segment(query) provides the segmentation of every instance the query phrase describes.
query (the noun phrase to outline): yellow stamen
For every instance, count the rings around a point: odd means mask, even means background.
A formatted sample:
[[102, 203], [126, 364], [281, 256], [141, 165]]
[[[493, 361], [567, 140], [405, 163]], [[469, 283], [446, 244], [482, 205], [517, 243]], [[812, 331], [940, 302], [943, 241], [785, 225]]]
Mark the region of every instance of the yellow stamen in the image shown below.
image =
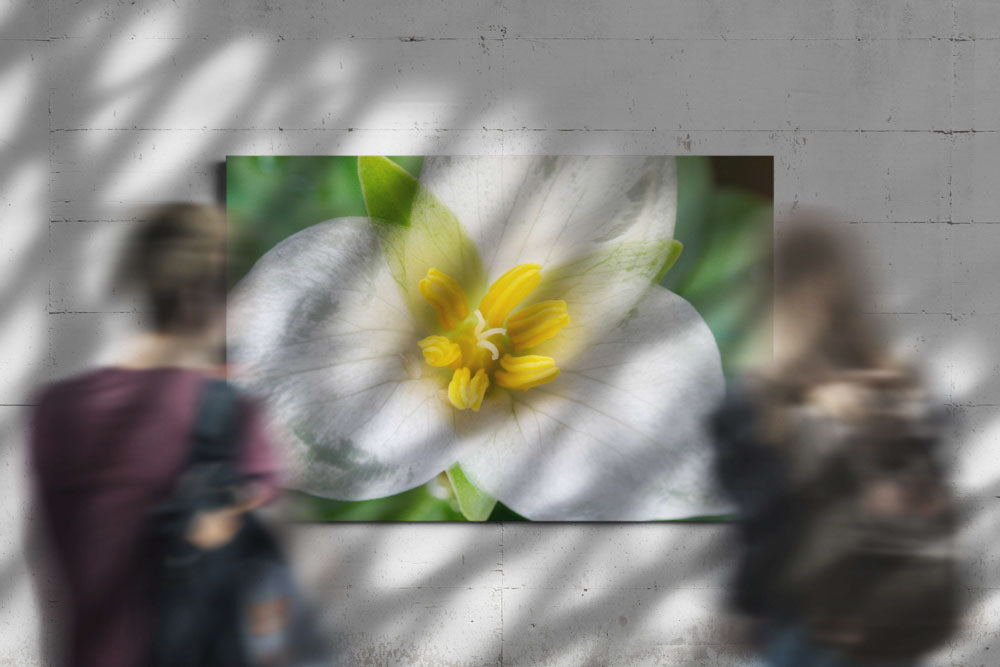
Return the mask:
[[418, 287], [421, 295], [433, 307], [442, 326], [447, 332], [453, 329], [468, 316], [469, 310], [466, 295], [457, 281], [444, 273], [434, 268], [429, 268], [426, 277], [419, 282]]
[[560, 374], [553, 358], [535, 355], [516, 356], [505, 354], [500, 361], [501, 368], [495, 371], [494, 378], [498, 385], [510, 389], [526, 390], [554, 380]]
[[559, 300], [542, 301], [511, 314], [541, 281], [540, 264], [521, 264], [506, 272], [492, 284], [471, 317], [467, 297], [458, 282], [435, 268], [430, 268], [418, 285], [421, 296], [434, 308], [445, 335], [430, 335], [418, 342], [426, 362], [433, 367], [447, 367], [453, 371], [445, 393], [449, 402], [455, 409], [479, 411], [492, 381], [507, 389], [528, 390], [556, 379], [560, 372], [552, 357], [519, 354], [556, 336], [570, 321], [566, 302]]
[[437, 335], [432, 335], [421, 340], [417, 343], [422, 349], [424, 357], [427, 363], [434, 367], [442, 367], [451, 365], [457, 361], [461, 361], [461, 349], [459, 345], [452, 342], [446, 337]]
[[473, 400], [469, 407], [475, 412], [479, 410], [485, 395], [486, 391], [489, 386], [489, 377], [484, 369], [479, 369], [473, 377], [470, 384], [470, 396]]
[[459, 410], [471, 409], [475, 412], [479, 410], [489, 383], [485, 370], [480, 369], [472, 376], [468, 367], [462, 367], [455, 370], [448, 388], [448, 397], [451, 404]]
[[508, 317], [506, 329], [514, 352], [519, 352], [537, 345], [555, 336], [561, 328], [569, 324], [570, 320], [565, 301], [559, 300], [541, 302], [520, 310]]
[[521, 264], [508, 271], [495, 281], [481, 301], [479, 309], [483, 314], [489, 327], [502, 327], [507, 315], [540, 283], [540, 272], [541, 266], [537, 264]]

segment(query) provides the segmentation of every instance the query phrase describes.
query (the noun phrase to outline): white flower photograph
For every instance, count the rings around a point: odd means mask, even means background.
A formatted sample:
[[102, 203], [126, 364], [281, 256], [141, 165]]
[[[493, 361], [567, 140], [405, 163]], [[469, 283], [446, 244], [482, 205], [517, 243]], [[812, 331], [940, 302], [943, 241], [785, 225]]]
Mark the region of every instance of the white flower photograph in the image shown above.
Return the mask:
[[[769, 339], [757, 317], [770, 286], [771, 200], [751, 188], [755, 171], [770, 170], [771, 158], [682, 158], [668, 156], [230, 157], [226, 163], [233, 289], [226, 321], [230, 360], [241, 385], [266, 401], [289, 489], [303, 521], [475, 521], [652, 521], [725, 517], [731, 509], [712, 481], [712, 450], [705, 422], [724, 396], [727, 374], [769, 353]], [[750, 172], [743, 187], [731, 185], [733, 172]]]

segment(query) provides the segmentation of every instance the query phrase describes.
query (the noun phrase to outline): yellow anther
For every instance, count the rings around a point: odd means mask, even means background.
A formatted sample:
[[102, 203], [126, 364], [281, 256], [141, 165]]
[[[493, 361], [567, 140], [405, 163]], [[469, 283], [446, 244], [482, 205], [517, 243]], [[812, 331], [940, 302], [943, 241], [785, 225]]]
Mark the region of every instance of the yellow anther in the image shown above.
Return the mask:
[[508, 317], [506, 328], [513, 350], [519, 352], [537, 345], [555, 336], [561, 328], [569, 324], [570, 320], [565, 301], [559, 300], [541, 302], [520, 310]]
[[473, 377], [470, 383], [469, 392], [472, 402], [469, 407], [474, 411], [479, 410], [490, 382], [487, 374], [484, 369], [479, 369]]
[[538, 285], [541, 278], [540, 270], [541, 266], [537, 264], [521, 264], [508, 271], [495, 281], [481, 301], [479, 309], [483, 314], [489, 327], [501, 327], [510, 312]]
[[510, 389], [526, 390], [554, 380], [560, 374], [553, 358], [535, 355], [515, 356], [507, 354], [502, 357], [500, 362], [501, 368], [496, 370], [494, 378], [498, 385]]
[[475, 412], [479, 410], [489, 383], [489, 379], [484, 369], [480, 369], [472, 376], [469, 367], [462, 367], [455, 370], [448, 388], [448, 397], [451, 404], [459, 410], [471, 409]]
[[491, 381], [507, 389], [525, 390], [550, 382], [558, 377], [560, 371], [552, 357], [519, 354], [556, 336], [570, 321], [566, 302], [559, 300], [542, 301], [510, 314], [541, 282], [541, 266], [537, 264], [521, 264], [508, 271], [493, 283], [474, 312], [476, 321], [472, 321], [466, 295], [457, 281], [435, 268], [430, 268], [419, 284], [420, 295], [433, 307], [446, 335], [429, 335], [418, 343], [429, 366], [453, 369], [445, 396], [455, 409], [479, 411]]
[[449, 366], [456, 362], [460, 362], [462, 356], [460, 346], [443, 336], [433, 335], [420, 340], [418, 344], [422, 349], [425, 360], [430, 366], [439, 367]]
[[421, 280], [418, 285], [421, 296], [433, 307], [444, 330], [449, 331], [453, 329], [468, 316], [469, 310], [466, 295], [457, 281], [444, 273], [434, 268], [429, 268], [426, 277]]

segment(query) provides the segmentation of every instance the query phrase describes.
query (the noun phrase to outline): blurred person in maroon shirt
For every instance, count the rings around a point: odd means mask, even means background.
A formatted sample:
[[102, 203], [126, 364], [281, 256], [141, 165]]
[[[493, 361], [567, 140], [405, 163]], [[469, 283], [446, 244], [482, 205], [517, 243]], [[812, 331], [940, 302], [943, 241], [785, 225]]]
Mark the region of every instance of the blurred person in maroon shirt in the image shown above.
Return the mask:
[[[168, 496], [189, 462], [192, 428], [202, 387], [207, 378], [224, 376], [224, 328], [226, 227], [224, 213], [212, 206], [174, 204], [157, 209], [126, 250], [123, 275], [146, 294], [152, 325], [113, 366], [98, 368], [47, 387], [40, 393], [33, 417], [31, 451], [36, 496], [52, 556], [68, 595], [68, 661], [72, 665], [109, 667], [149, 665], [154, 629], [149, 512]], [[240, 496], [240, 505], [201, 513], [191, 522], [186, 538], [200, 548], [211, 549], [227, 543], [239, 529], [239, 514], [271, 498], [275, 492], [275, 466], [259, 410], [251, 403], [241, 398], [241, 441], [238, 446], [238, 471], [248, 480]]]

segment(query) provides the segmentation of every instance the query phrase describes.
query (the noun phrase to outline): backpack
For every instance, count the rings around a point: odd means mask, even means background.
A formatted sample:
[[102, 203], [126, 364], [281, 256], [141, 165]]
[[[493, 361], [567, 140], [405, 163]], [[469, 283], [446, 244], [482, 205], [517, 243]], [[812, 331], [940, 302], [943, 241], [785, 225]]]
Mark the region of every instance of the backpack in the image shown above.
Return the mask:
[[789, 482], [789, 547], [775, 585], [782, 599], [814, 641], [834, 648], [858, 661], [910, 661], [941, 645], [956, 629], [959, 617], [957, 563], [954, 542], [958, 515], [938, 455], [942, 424], [926, 397], [902, 378], [860, 373], [819, 385], [798, 405], [789, 409], [790, 439], [782, 449]]
[[279, 544], [252, 511], [240, 516], [241, 526], [232, 540], [217, 549], [201, 550], [186, 539], [189, 524], [197, 512], [237, 505], [237, 493], [242, 481], [236, 467], [236, 446], [240, 441], [238, 392], [223, 380], [207, 380], [203, 386], [192, 431], [189, 463], [169, 496], [155, 508], [150, 519], [154, 555], [152, 588], [156, 617], [152, 664], [156, 667], [247, 667], [264, 664], [298, 666], [326, 664], [326, 652], [312, 615], [303, 600]]

